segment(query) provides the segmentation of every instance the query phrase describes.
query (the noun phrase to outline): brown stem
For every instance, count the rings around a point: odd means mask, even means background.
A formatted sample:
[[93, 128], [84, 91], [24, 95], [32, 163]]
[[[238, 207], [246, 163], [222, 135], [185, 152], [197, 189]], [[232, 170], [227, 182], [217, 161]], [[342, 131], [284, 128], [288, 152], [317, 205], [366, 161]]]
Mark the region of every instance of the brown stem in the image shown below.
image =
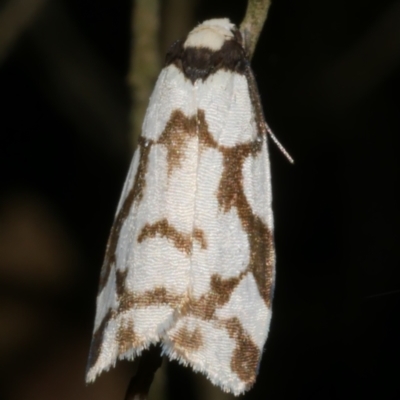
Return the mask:
[[79, 29], [70, 15], [65, 1], [47, 1], [36, 17], [35, 23], [30, 26], [24, 39], [29, 51], [22, 55], [26, 71], [31, 74], [38, 87], [58, 111], [62, 115], [72, 124], [78, 133], [111, 160], [118, 161], [126, 157], [126, 142], [128, 106], [125, 89], [124, 82], [102, 56], [97, 52]]
[[245, 41], [245, 45], [250, 59], [252, 58], [256, 45], [264, 24], [267, 17], [268, 11], [271, 4], [271, 0], [248, 0], [246, 14], [241, 24], [240, 29], [243, 34]]
[[148, 350], [143, 353], [140, 359], [136, 375], [132, 378], [128, 387], [126, 395], [124, 400], [146, 400], [157, 369], [160, 368], [162, 363], [161, 350], [159, 346], [153, 346]]
[[1, 7], [0, 12], [0, 63], [4, 60], [13, 45], [26, 29], [34, 20], [47, 0], [9, 0], [6, 4]]
[[[164, 0], [162, 8], [161, 37], [160, 36], [161, 44], [161, 54], [163, 58], [172, 44], [179, 39], [183, 39], [196, 24], [195, 11], [198, 0]], [[178, 14], [180, 18], [177, 18]]]
[[148, 103], [150, 95], [161, 66], [161, 61], [159, 47], [160, 11], [160, 0], [136, 0], [132, 12], [132, 40], [129, 79], [131, 89], [133, 104], [131, 111], [131, 139], [133, 147], [135, 147], [141, 131], [142, 123]]

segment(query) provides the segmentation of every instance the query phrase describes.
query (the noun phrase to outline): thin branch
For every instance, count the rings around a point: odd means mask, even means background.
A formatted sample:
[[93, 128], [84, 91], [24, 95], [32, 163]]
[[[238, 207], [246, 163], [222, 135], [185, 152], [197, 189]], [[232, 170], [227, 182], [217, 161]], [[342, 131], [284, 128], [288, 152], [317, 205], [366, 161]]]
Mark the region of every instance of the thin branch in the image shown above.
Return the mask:
[[160, 12], [160, 0], [136, 0], [132, 12], [132, 46], [130, 62], [129, 82], [131, 87], [133, 106], [131, 110], [131, 141], [134, 148], [140, 134], [143, 120], [150, 96], [157, 76], [160, 70], [161, 64], [161, 60], [159, 48]]
[[240, 27], [240, 29], [244, 36], [246, 49], [248, 50], [249, 58], [252, 58], [256, 45], [264, 24], [267, 17], [268, 11], [271, 4], [271, 0], [248, 0], [248, 3], [245, 17]]
[[123, 79], [118, 76], [110, 65], [96, 51], [76, 26], [69, 14], [64, 1], [49, 1], [27, 32], [26, 39], [30, 52], [25, 63], [28, 73], [35, 74], [35, 81], [40, 82], [40, 88], [51, 101], [52, 105], [72, 123], [80, 134], [84, 136], [104, 154], [113, 159], [120, 159], [126, 156], [126, 134], [128, 130], [127, 116], [129, 111]]
[[0, 64], [5, 58], [14, 44], [20, 36], [35, 19], [42, 7], [48, 0], [10, 0], [0, 9]]
[[[159, 41], [160, 33], [160, 0], [135, 0], [132, 12], [132, 42], [130, 59], [129, 82], [131, 90], [132, 105], [130, 114], [131, 130], [131, 143], [133, 148], [135, 148], [140, 134], [143, 121], [146, 110], [153, 87], [161, 67], [161, 62]], [[146, 400], [156, 372], [161, 367], [162, 361], [160, 348], [153, 346], [142, 354], [140, 358], [136, 373], [131, 380], [126, 395], [125, 400]]]
[[137, 371], [135, 375], [131, 380], [126, 394], [125, 400], [146, 400], [157, 369], [160, 368], [162, 363], [161, 350], [159, 346], [154, 346], [145, 351], [140, 358], [138, 367]]
[[[164, 0], [162, 10], [161, 35], [161, 55], [163, 58], [172, 44], [179, 39], [183, 39], [196, 24], [195, 11], [198, 0]], [[178, 14], [180, 18], [176, 18]]]

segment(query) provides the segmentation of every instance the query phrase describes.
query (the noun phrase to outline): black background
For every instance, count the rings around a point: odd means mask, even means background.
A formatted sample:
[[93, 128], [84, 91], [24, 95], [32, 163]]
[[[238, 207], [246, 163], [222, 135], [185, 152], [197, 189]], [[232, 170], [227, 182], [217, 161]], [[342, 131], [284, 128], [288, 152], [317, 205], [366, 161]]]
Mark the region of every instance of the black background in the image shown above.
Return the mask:
[[[333, 2], [314, 0], [275, 0], [256, 50], [252, 64], [258, 83], [268, 124], [296, 161], [291, 166], [273, 143], [270, 147], [274, 201], [277, 277], [273, 319], [257, 382], [246, 399], [400, 399], [399, 373], [400, 345], [399, 314], [400, 292], [399, 275], [398, 150], [400, 126], [400, 1], [340, 0]], [[83, 384], [86, 359], [91, 334], [98, 277], [108, 234], [131, 156], [128, 115], [130, 104], [127, 76], [129, 68], [131, 1], [70, 0], [44, 7], [9, 50], [0, 65], [0, 386], [0, 399], [123, 399], [132, 366], [126, 362], [87, 388]], [[166, 399], [228, 398], [217, 391], [207, 395], [206, 382], [187, 369], [170, 362], [159, 384]], [[199, 1], [194, 5], [193, 24], [211, 17], [227, 17], [239, 24], [244, 15], [245, 1]], [[176, 21], [185, 16], [175, 14]]]

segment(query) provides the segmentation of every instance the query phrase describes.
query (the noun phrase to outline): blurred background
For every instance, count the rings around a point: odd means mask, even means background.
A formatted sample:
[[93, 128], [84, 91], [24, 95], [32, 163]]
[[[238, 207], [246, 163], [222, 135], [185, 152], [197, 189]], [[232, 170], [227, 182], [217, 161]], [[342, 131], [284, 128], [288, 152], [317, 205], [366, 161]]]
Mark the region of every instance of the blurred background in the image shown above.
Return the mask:
[[[268, 123], [296, 162], [292, 167], [273, 143], [271, 148], [277, 257], [277, 280], [272, 324], [256, 385], [244, 398], [249, 399], [400, 399], [399, 370], [400, 348], [399, 214], [398, 209], [400, 106], [400, 1], [339, 0], [334, 3], [315, 0], [274, 0], [252, 62]], [[84, 377], [94, 315], [97, 284], [107, 239], [133, 148], [132, 126], [141, 123], [135, 113], [137, 94], [134, 78], [129, 78], [136, 60], [134, 44], [135, 21], [147, 22], [146, 16], [137, 16], [130, 0], [2, 0], [0, 8], [0, 400], [123, 399], [133, 368], [131, 363], [123, 362], [86, 388]], [[184, 36], [197, 23], [210, 17], [228, 17], [239, 25], [244, 15], [247, 1], [209, 0], [163, 0], [156, 15], [159, 30], [158, 53], [163, 55], [171, 42]], [[152, 387], [150, 399], [232, 399], [201, 377], [175, 363], [164, 363]]]

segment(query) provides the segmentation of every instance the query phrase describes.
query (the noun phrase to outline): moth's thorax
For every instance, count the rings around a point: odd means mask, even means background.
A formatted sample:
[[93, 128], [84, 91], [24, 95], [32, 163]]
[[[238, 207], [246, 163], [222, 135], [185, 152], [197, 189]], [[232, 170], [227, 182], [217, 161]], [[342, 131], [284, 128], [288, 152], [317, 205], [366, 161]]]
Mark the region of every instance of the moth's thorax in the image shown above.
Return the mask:
[[211, 19], [199, 25], [190, 32], [183, 46], [185, 49], [190, 47], [201, 48], [206, 48], [215, 51], [221, 50], [225, 42], [234, 38], [233, 29], [236, 29], [234, 24], [230, 23], [229, 19]]

